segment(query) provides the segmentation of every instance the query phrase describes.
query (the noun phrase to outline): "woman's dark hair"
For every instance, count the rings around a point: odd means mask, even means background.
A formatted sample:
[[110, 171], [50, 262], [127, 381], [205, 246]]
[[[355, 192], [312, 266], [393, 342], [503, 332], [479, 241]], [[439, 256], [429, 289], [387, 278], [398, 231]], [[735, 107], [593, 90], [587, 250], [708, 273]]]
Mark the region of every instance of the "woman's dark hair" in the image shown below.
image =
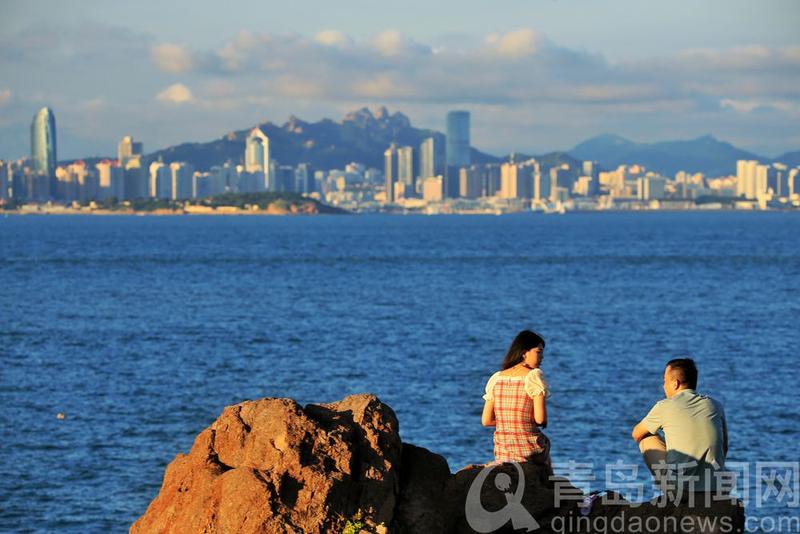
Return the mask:
[[525, 353], [532, 349], [540, 346], [544, 349], [545, 345], [545, 340], [538, 334], [529, 330], [524, 330], [519, 332], [512, 342], [501, 364], [501, 370], [507, 369], [521, 362]]

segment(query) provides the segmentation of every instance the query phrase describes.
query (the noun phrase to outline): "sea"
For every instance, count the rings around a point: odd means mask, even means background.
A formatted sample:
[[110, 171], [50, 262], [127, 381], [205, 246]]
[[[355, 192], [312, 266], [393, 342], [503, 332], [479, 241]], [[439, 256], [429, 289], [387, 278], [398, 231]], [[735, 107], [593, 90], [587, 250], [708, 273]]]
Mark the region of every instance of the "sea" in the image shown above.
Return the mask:
[[452, 471], [492, 460], [492, 429], [480, 426], [484, 387], [517, 332], [530, 327], [543, 335], [547, 344], [542, 368], [550, 384], [548, 435], [556, 468], [584, 490], [615, 489], [635, 499], [649, 479], [630, 430], [663, 395], [662, 372], [669, 358], [694, 357], [700, 372], [699, 389], [725, 405], [730, 436], [728, 463], [740, 472], [738, 494], [747, 501], [748, 528], [767, 531], [765, 520], [798, 517], [800, 441], [800, 214], [791, 212], [682, 212], [416, 216], [382, 215], [265, 217], [255, 216], [0, 216], [0, 414], [4, 472], [0, 479], [0, 530], [12, 532], [126, 532], [159, 491], [165, 468], [227, 405], [264, 397], [290, 397], [301, 403], [333, 402], [353, 393], [373, 392], [397, 413], [402, 439], [445, 456]]

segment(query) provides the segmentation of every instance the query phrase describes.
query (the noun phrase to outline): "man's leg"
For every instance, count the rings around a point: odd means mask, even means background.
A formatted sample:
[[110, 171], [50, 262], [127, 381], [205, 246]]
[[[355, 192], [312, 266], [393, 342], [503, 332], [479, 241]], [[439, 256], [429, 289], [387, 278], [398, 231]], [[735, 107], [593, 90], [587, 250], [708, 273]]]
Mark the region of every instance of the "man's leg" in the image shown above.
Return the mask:
[[660, 479], [664, 472], [663, 468], [657, 473], [654, 467], [663, 462], [666, 462], [666, 447], [664, 442], [657, 436], [649, 436], [639, 441], [639, 447], [645, 463], [650, 471], [653, 475], [657, 485], [661, 487], [662, 481]]

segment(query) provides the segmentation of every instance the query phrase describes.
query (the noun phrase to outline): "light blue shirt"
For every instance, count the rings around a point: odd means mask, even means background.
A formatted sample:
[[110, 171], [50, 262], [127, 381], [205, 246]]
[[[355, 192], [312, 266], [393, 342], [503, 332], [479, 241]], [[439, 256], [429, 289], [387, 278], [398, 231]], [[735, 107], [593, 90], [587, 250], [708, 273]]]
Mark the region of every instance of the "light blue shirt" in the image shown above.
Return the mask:
[[723, 468], [725, 463], [724, 438], [727, 432], [724, 410], [720, 403], [708, 396], [699, 394], [692, 389], [685, 389], [678, 392], [670, 398], [661, 400], [655, 404], [643, 421], [648, 431], [653, 435], [659, 430], [663, 431], [667, 451], [666, 462], [673, 470], [678, 469], [684, 477], [699, 477], [693, 483], [687, 486], [694, 491], [716, 490], [718, 480], [714, 472]]

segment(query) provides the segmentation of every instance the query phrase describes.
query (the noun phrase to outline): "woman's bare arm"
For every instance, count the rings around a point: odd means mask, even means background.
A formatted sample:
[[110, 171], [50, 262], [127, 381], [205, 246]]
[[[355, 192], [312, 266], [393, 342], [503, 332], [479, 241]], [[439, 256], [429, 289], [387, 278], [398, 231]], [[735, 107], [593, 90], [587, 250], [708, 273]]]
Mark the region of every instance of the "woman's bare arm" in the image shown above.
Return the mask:
[[544, 429], [547, 425], [547, 416], [546, 401], [544, 393], [537, 395], [533, 398], [534, 404], [534, 411], [533, 418], [536, 424]]
[[496, 421], [494, 411], [494, 400], [489, 400], [485, 402], [485, 403], [482, 415], [481, 422], [483, 426], [496, 426]]

